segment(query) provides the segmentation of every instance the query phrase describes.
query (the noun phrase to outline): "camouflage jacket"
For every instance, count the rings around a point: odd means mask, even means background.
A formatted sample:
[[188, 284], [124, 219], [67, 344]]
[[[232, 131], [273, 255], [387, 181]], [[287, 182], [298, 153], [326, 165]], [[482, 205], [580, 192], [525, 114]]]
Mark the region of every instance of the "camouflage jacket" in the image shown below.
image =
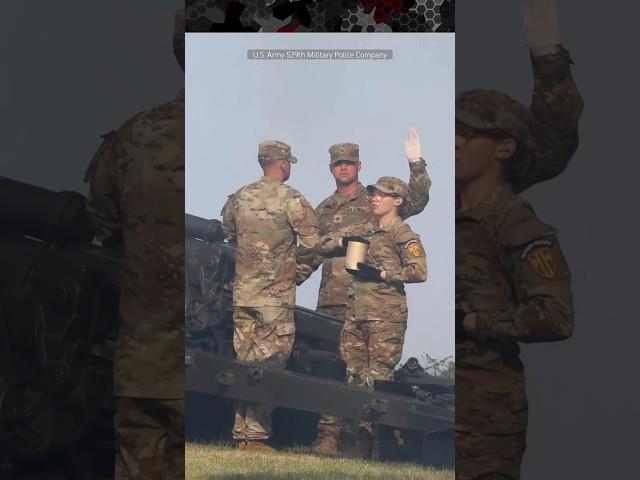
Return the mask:
[[456, 335], [456, 430], [500, 434], [525, 431], [527, 421], [527, 405], [524, 386], [524, 373], [517, 342], [532, 342], [561, 340], [571, 335], [573, 328], [572, 295], [570, 285], [570, 274], [553, 229], [538, 220], [530, 206], [515, 194], [507, 183], [494, 192], [488, 199], [473, 209], [456, 213], [456, 310], [477, 313], [477, 331], [472, 335], [464, 334]]
[[534, 77], [534, 90], [530, 108], [531, 116], [530, 131], [531, 139], [530, 158], [527, 163], [527, 168], [510, 181], [515, 192], [519, 193], [534, 184], [555, 177], [565, 169], [578, 146], [578, 121], [583, 109], [583, 101], [571, 73], [569, 53], [561, 48], [558, 53], [537, 56], [532, 54], [531, 59]]
[[90, 191], [87, 200], [87, 209], [97, 237], [104, 242], [111, 241], [123, 244], [124, 256], [121, 271], [121, 288], [117, 345], [114, 354], [114, 395], [119, 396], [162, 398], [180, 398], [184, 396], [184, 91], [172, 101], [134, 116], [117, 130], [106, 136], [88, 168], [85, 180], [90, 182]]
[[[321, 235], [327, 235], [335, 232], [350, 233], [362, 229], [363, 225], [375, 222], [367, 197], [367, 192], [363, 185], [359, 184], [357, 189], [351, 194], [346, 196], [335, 193], [319, 204], [316, 210]], [[323, 259], [319, 255], [312, 266], [313, 271], [322, 263], [322, 275], [318, 299], [318, 307], [332, 305], [346, 305], [348, 300], [347, 295], [347, 287], [350, 281], [350, 275], [345, 271], [344, 262], [344, 256]], [[423, 211], [428, 202], [431, 183], [424, 160], [410, 164], [409, 197], [408, 201], [409, 209], [403, 218], [407, 218]]]
[[259, 180], [242, 188], [229, 197], [222, 210], [224, 234], [229, 242], [237, 245], [234, 290], [233, 297], [235, 306], [259, 307], [264, 306], [295, 306], [295, 282], [297, 262], [310, 255], [314, 250], [319, 237], [316, 217], [312, 207], [298, 191], [276, 179], [264, 176]]
[[[367, 252], [365, 263], [387, 273], [385, 281], [362, 280], [347, 273], [349, 282], [347, 289], [348, 300], [347, 307], [347, 318], [353, 321], [378, 320], [394, 322], [406, 322], [408, 315], [404, 283], [425, 282], [427, 275], [426, 256], [418, 235], [401, 219], [397, 218], [383, 228], [370, 223], [364, 235], [370, 242]], [[324, 255], [345, 254], [346, 250], [342, 245], [342, 236], [338, 234], [331, 234], [321, 238], [318, 247], [318, 252]]]

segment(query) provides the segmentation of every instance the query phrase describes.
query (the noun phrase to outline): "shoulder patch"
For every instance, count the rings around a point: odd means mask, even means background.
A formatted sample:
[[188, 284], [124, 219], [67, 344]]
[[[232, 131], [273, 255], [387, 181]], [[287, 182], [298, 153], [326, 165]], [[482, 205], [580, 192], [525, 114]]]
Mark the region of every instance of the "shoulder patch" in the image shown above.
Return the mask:
[[526, 260], [530, 268], [539, 276], [546, 279], [552, 279], [556, 277], [558, 270], [556, 259], [552, 247], [554, 241], [550, 238], [538, 239], [528, 244], [524, 249], [520, 257], [521, 260]]
[[408, 253], [410, 255], [416, 257], [422, 257], [426, 255], [424, 250], [422, 246], [418, 240], [412, 239], [404, 244], [404, 248]]

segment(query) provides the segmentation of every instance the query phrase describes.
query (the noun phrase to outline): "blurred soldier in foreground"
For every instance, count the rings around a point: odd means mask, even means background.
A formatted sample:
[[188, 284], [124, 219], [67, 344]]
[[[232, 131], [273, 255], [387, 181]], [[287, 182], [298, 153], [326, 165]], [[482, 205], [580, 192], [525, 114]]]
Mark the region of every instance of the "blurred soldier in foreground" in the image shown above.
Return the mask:
[[[361, 385], [373, 390], [375, 380], [392, 380], [395, 366], [401, 358], [408, 315], [404, 283], [425, 282], [427, 274], [426, 257], [419, 238], [401, 218], [401, 212], [407, 212], [410, 208], [408, 204], [409, 189], [405, 183], [395, 177], [381, 177], [376, 184], [367, 187], [375, 220], [361, 227], [363, 235], [343, 237], [340, 233], [327, 235], [321, 238], [318, 250], [322, 255], [333, 255], [337, 252], [344, 252], [349, 241], [363, 241], [369, 244], [364, 262], [357, 264], [357, 269], [346, 268], [347, 272], [353, 276], [348, 287], [348, 301], [346, 319], [340, 341], [340, 354], [346, 365], [347, 383]], [[369, 439], [357, 434], [357, 454], [369, 458], [371, 454], [373, 428], [369, 422], [360, 422], [360, 426]]]
[[569, 270], [553, 229], [539, 220], [531, 207], [514, 193], [559, 174], [566, 166], [578, 145], [577, 123], [582, 109], [582, 102], [570, 73], [568, 52], [559, 45], [554, 1], [525, 0], [525, 35], [531, 53], [535, 82], [533, 101], [530, 110], [509, 96], [493, 91], [476, 90], [459, 95], [456, 101], [456, 179], [457, 193], [456, 232], [456, 478], [463, 480], [487, 478], [518, 479], [525, 446], [527, 415], [523, 366], [520, 360], [518, 342], [556, 341], [568, 338], [573, 332], [573, 312]]
[[[339, 232], [345, 233], [350, 229], [360, 229], [364, 225], [374, 220], [366, 189], [359, 181], [358, 174], [361, 169], [358, 145], [351, 143], [340, 143], [330, 147], [330, 171], [336, 182], [336, 192], [320, 203], [316, 209], [321, 236]], [[322, 263], [322, 277], [318, 297], [317, 311], [345, 321], [348, 298], [347, 290], [350, 279], [345, 269], [344, 254], [329, 258], [316, 257], [316, 262], [309, 266], [300, 266], [298, 278], [298, 284], [302, 283]], [[411, 128], [408, 132], [405, 148], [406, 156], [409, 162], [410, 174], [407, 208], [402, 211], [401, 215], [404, 220], [423, 211], [429, 199], [429, 190], [431, 183], [421, 151], [420, 139], [415, 129]], [[337, 453], [340, 429], [337, 417], [322, 415], [318, 423], [318, 436], [315, 445], [316, 451], [323, 453]]]
[[[258, 159], [264, 174], [258, 181], [245, 186], [229, 197], [222, 211], [224, 232], [227, 241], [236, 246], [235, 278], [233, 295], [234, 303], [234, 347], [238, 360], [263, 364], [272, 367], [284, 368], [293, 346], [295, 328], [294, 319], [296, 266], [299, 261], [311, 261], [306, 256], [312, 255], [319, 237], [316, 217], [311, 206], [299, 192], [283, 183], [289, 179], [291, 165], [297, 162], [288, 145], [275, 139], [260, 143]], [[274, 451], [266, 442], [271, 436], [271, 406], [249, 402], [237, 401], [233, 436], [240, 449], [266, 451]]]
[[[121, 288], [117, 345], [114, 354], [114, 376], [116, 455], [116, 479], [155, 479], [184, 478], [184, 175], [184, 90], [174, 100], [136, 115], [115, 131], [107, 135], [92, 161], [85, 179], [91, 184], [86, 206], [98, 238], [104, 245], [121, 245], [124, 252], [121, 274]], [[184, 71], [184, 13], [180, 10], [176, 15], [174, 52]]]

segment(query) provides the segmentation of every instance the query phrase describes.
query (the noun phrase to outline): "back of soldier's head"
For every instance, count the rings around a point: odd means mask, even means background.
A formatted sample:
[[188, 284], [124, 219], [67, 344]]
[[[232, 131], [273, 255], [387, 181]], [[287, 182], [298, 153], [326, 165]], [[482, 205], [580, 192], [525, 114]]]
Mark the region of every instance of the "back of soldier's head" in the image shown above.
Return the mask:
[[272, 172], [282, 171], [282, 177], [285, 181], [289, 178], [291, 165], [297, 162], [297, 158], [292, 155], [290, 146], [284, 142], [277, 140], [267, 140], [259, 143], [258, 154], [258, 161], [265, 174]]

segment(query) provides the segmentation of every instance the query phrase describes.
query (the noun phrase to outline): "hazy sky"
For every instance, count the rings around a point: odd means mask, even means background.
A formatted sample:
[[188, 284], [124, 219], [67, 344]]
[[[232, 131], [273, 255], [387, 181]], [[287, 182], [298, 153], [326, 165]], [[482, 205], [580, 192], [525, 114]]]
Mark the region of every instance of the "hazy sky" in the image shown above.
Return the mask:
[[[187, 35], [186, 118], [186, 212], [206, 218], [218, 218], [227, 195], [262, 176], [257, 160], [258, 142], [273, 138], [287, 142], [298, 159], [288, 183], [301, 192], [315, 206], [336, 190], [328, 168], [328, 147], [340, 141], [360, 144], [360, 156], [363, 163], [360, 179], [365, 185], [386, 174], [408, 180], [409, 170], [403, 145], [407, 129], [412, 126], [418, 130], [428, 171], [433, 181], [429, 203], [422, 213], [409, 219], [407, 223], [421, 236], [427, 254], [428, 278], [426, 283], [408, 285], [409, 318], [403, 357], [420, 356], [424, 352], [439, 358], [452, 354], [454, 350], [454, 130], [454, 34], [306, 34], [302, 35], [193, 33]], [[389, 49], [393, 51], [393, 60], [247, 60], [247, 50], [261, 48], [288, 49]], [[320, 278], [319, 270], [297, 291], [297, 304], [315, 309]]]

